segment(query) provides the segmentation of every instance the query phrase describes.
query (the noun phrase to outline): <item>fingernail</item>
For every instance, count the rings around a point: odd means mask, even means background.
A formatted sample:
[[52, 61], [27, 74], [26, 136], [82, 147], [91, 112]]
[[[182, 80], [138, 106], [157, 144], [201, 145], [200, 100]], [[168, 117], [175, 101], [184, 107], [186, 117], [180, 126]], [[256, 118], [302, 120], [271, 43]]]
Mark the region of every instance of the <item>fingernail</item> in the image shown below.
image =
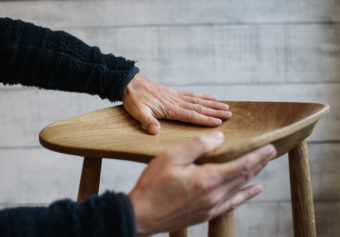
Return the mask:
[[254, 190], [257, 195], [258, 194], [262, 192], [263, 190], [261, 186], [257, 185], [254, 187]]
[[216, 100], [217, 99], [216, 96], [212, 95], [208, 95], [206, 96], [210, 99]]
[[222, 120], [220, 119], [215, 119], [217, 118], [213, 119], [213, 120], [215, 123], [220, 125], [222, 122]]
[[229, 105], [222, 103], [220, 103], [220, 108], [223, 109], [228, 110], [229, 109]]
[[277, 155], [277, 152], [275, 147], [271, 144], [267, 145], [266, 149], [268, 153], [268, 157], [273, 158]]
[[151, 132], [151, 133], [156, 134], [158, 130], [158, 126], [154, 125], [151, 125], [149, 129]]
[[230, 111], [226, 111], [225, 114], [226, 116], [231, 117], [232, 116], [232, 112]]
[[219, 140], [224, 138], [224, 134], [220, 131], [216, 131], [212, 133], [213, 136]]

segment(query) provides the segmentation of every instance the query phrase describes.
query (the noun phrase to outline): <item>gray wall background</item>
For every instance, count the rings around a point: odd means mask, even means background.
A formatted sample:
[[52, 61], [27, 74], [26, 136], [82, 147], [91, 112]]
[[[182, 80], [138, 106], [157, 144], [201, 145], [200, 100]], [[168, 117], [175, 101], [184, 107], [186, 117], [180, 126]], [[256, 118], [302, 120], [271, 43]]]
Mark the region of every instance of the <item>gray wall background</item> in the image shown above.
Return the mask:
[[[8, 16], [22, 19], [57, 30], [64, 30], [77, 36], [89, 44], [99, 46], [103, 52], [112, 52], [138, 61], [141, 73], [153, 80], [170, 86], [215, 94], [222, 100], [305, 101], [330, 103], [331, 111], [317, 126], [308, 141], [318, 237], [340, 236], [340, 145], [340, 23], [340, 2], [328, 0], [263, 0], [259, 1], [247, 0], [186, 0], [160, 1], [152, 0], [140, 1], [136, 0], [92, 1], [73, 0], [67, 1], [0, 1], [0, 17]], [[51, 122], [113, 105], [94, 96], [47, 91], [17, 86], [5, 87], [0, 85], [0, 208], [27, 205], [46, 205], [54, 200], [62, 198], [76, 198], [81, 169], [82, 158], [55, 153], [42, 148], [38, 141], [39, 130]], [[262, 194], [235, 211], [235, 236], [285, 237], [294, 235], [292, 231], [288, 167], [287, 157], [285, 156], [271, 163], [255, 180], [265, 188]], [[100, 192], [110, 189], [127, 192], [133, 187], [145, 165], [122, 161], [104, 160]], [[206, 236], [207, 224], [190, 227], [191, 236]]]

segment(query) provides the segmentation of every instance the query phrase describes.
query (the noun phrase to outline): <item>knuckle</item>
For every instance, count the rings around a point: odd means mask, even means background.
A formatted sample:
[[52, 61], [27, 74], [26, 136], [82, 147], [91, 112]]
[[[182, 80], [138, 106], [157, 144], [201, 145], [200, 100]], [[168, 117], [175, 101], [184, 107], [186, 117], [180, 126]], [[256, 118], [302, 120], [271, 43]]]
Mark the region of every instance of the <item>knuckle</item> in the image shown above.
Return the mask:
[[210, 210], [205, 213], [204, 217], [204, 221], [209, 221], [215, 217], [214, 212], [211, 208]]
[[229, 199], [227, 202], [227, 210], [228, 212], [231, 211], [235, 210], [238, 206], [237, 201], [236, 203], [234, 199]]
[[238, 206], [237, 203], [233, 202], [231, 204], [230, 202], [229, 211], [235, 210], [237, 207]]
[[261, 148], [256, 152], [254, 154], [255, 157], [258, 158], [263, 159], [261, 160], [266, 160], [267, 156], [268, 158], [269, 153], [267, 149], [262, 147], [263, 148]]
[[211, 220], [209, 219], [213, 219], [212, 218], [211, 210], [206, 210], [202, 212], [199, 217], [200, 222], [205, 222]]
[[170, 149], [172, 148], [167, 148], [167, 149], [163, 151], [162, 156], [162, 157], [167, 158], [168, 158], [172, 157], [174, 152], [174, 148]]
[[165, 112], [168, 118], [170, 119], [174, 118], [175, 114], [176, 114], [176, 110], [177, 110], [176, 106], [172, 104], [168, 104], [165, 109]]
[[248, 162], [244, 161], [242, 165], [241, 174], [243, 178], [244, 176], [245, 181], [249, 181], [251, 177], [251, 164]]
[[202, 136], [197, 136], [194, 138], [194, 142], [202, 146], [203, 145], [205, 144], [205, 138]]
[[205, 221], [209, 221], [217, 216], [219, 211], [217, 210], [221, 208], [221, 207], [217, 206], [220, 204], [216, 204], [214, 207], [210, 208], [207, 212], [206, 219]]
[[208, 148], [206, 139], [202, 136], [196, 136], [194, 139], [194, 143], [198, 145], [202, 150], [207, 150]]
[[263, 149], [262, 149], [258, 150], [258, 151], [254, 153], [254, 156], [257, 158], [265, 158], [267, 155], [267, 151]]
[[219, 183], [222, 179], [220, 175], [216, 171], [215, 167], [214, 167], [211, 165], [205, 165], [203, 170], [204, 174], [205, 177], [204, 177], [207, 182], [209, 182], [209, 188], [213, 188], [219, 184]]
[[193, 117], [193, 113], [192, 112], [188, 112], [186, 116], [187, 116], [187, 120], [190, 121], [192, 121]]
[[207, 200], [206, 204], [206, 208], [210, 209], [210, 210], [214, 208], [218, 203], [216, 199], [217, 198], [211, 197]]
[[205, 192], [209, 190], [211, 185], [204, 179], [203, 175], [198, 175], [193, 182], [193, 187], [196, 192], [199, 193]]
[[194, 190], [195, 190], [199, 193], [203, 191], [205, 191], [205, 185], [201, 178], [198, 178], [193, 182], [193, 186]]
[[202, 191], [203, 191], [201, 182], [197, 180], [194, 180], [191, 185], [192, 186], [192, 190], [194, 190], [194, 192], [198, 194], [202, 193]]
[[223, 198], [223, 194], [221, 193], [213, 195], [212, 196], [211, 194], [207, 202], [207, 208], [210, 208], [208, 209], [213, 210], [222, 202]]
[[[199, 99], [197, 97], [193, 97], [193, 103], [195, 104], [199, 104]], [[197, 96], [195, 94], [192, 96]]]
[[202, 113], [204, 109], [202, 108], [204, 107], [199, 104], [196, 104], [195, 109], [198, 113]]

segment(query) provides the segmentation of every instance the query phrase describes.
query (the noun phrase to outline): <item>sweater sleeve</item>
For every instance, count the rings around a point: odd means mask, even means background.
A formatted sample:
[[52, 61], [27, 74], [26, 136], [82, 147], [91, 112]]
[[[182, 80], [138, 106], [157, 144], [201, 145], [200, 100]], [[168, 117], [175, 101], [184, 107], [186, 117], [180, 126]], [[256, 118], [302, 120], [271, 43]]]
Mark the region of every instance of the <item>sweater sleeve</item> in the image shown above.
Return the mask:
[[83, 93], [87, 93], [93, 95], [98, 95], [102, 98], [112, 101], [117, 101], [122, 100], [122, 95], [125, 87], [133, 78], [138, 73], [139, 69], [134, 66], [135, 62], [126, 59], [122, 57], [117, 57], [111, 54], [104, 54], [96, 47], [91, 47], [86, 44], [77, 38], [63, 31], [55, 31], [18, 20], [13, 20], [9, 18], [0, 18], [0, 82], [11, 85], [16, 84], [21, 84], [27, 86], [35, 86], [41, 88]]
[[63, 200], [55, 202], [48, 207], [23, 207], [7, 209], [0, 211], [0, 236], [5, 237], [11, 237], [15, 236], [26, 237], [75, 237], [73, 236], [82, 237], [97, 237], [115, 236], [120, 237], [136, 237], [136, 227], [132, 205], [127, 195], [123, 194], [115, 194], [111, 192], [107, 192], [100, 196], [90, 196], [84, 202], [80, 203], [73, 202], [69, 200]]

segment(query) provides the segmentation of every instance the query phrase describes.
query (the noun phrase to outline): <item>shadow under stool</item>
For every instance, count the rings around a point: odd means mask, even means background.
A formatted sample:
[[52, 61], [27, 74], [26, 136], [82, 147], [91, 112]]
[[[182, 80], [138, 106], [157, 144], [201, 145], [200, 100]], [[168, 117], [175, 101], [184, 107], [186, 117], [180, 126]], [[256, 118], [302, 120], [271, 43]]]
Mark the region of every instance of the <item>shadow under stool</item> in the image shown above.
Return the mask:
[[[104, 158], [125, 160], [146, 163], [166, 149], [187, 140], [196, 135], [215, 130], [219, 130], [223, 132], [226, 138], [224, 144], [219, 148], [205, 155], [198, 160], [198, 164], [228, 162], [250, 151], [266, 144], [271, 143], [276, 147], [279, 157], [286, 153], [289, 153], [289, 165], [293, 222], [295, 237], [312, 237], [316, 236], [313, 201], [306, 143], [305, 139], [311, 134], [317, 121], [328, 112], [329, 106], [324, 104], [310, 103], [276, 102], [250, 102], [222, 101], [230, 105], [233, 117], [217, 128], [209, 128], [171, 121], [161, 120], [161, 132], [156, 136], [149, 135], [142, 129], [140, 124], [126, 113], [122, 106], [116, 106], [88, 113], [53, 123], [44, 128], [39, 135], [40, 143], [45, 147], [51, 150], [63, 153], [76, 155], [84, 157], [78, 196], [78, 201], [83, 201], [88, 195], [98, 194], [100, 179], [102, 159]], [[209, 220], [208, 237], [233, 237], [233, 212], [229, 212], [210, 221]], [[187, 228], [169, 233], [171, 237], [188, 237]]]

